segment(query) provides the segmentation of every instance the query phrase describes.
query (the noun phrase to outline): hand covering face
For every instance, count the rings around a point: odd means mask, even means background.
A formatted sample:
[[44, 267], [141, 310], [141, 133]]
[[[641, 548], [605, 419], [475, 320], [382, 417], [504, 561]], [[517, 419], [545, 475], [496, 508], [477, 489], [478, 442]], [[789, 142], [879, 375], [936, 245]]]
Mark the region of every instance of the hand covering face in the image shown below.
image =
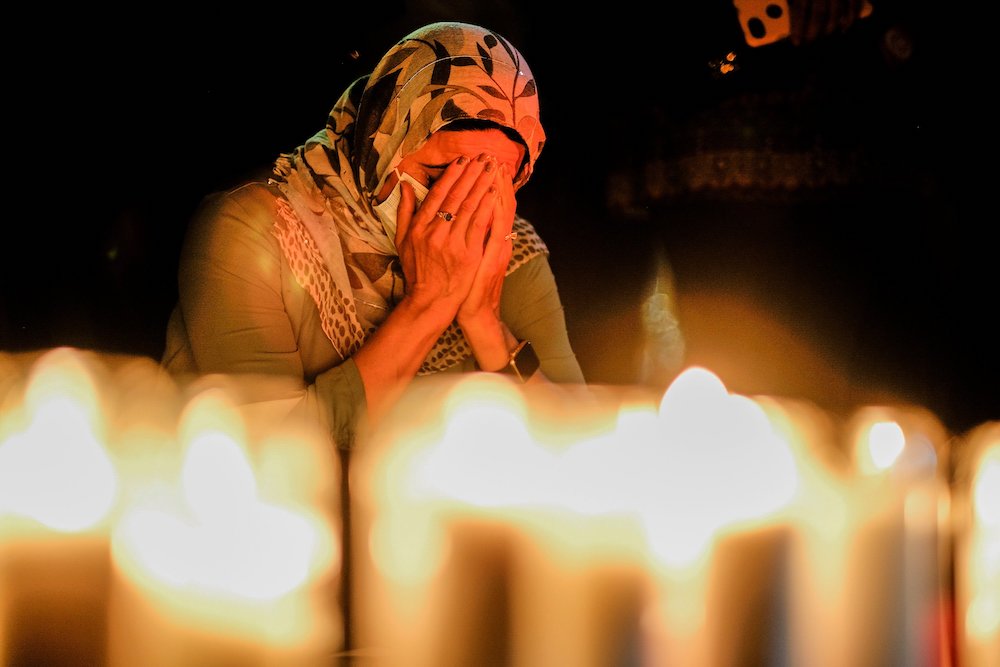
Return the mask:
[[[534, 79], [521, 54], [503, 37], [487, 29], [464, 23], [442, 22], [428, 25], [403, 38], [382, 58], [372, 73], [353, 82], [334, 105], [324, 128], [296, 150], [277, 158], [271, 180], [285, 197], [278, 201], [278, 218], [273, 230], [296, 278], [316, 302], [324, 332], [343, 359], [354, 353], [403, 295], [404, 284], [393, 240], [388, 238], [372, 207], [388, 176], [404, 156], [420, 148], [433, 133], [454, 120], [468, 118], [489, 120], [518, 132], [528, 149], [525, 163], [514, 185], [519, 188], [528, 180], [545, 142]], [[472, 354], [459, 328], [453, 323], [437, 342], [419, 371], [425, 373], [446, 369]], [[518, 232], [508, 274], [547, 248], [528, 222], [515, 217], [514, 230]]]

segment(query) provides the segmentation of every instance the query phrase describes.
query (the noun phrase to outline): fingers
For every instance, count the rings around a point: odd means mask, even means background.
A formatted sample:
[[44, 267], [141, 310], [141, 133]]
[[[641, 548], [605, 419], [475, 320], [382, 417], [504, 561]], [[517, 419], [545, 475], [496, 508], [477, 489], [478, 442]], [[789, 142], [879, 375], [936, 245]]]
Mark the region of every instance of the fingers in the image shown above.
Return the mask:
[[487, 154], [480, 154], [476, 160], [470, 163], [465, 172], [449, 193], [444, 204], [454, 206], [462, 218], [468, 219], [475, 214], [483, 198], [488, 192], [493, 183], [498, 172], [498, 163], [495, 157]]
[[494, 199], [489, 237], [489, 242], [509, 243], [513, 224], [516, 206], [515, 191], [513, 186], [512, 177], [507, 169], [506, 165], [503, 165], [497, 179], [497, 191]]
[[484, 258], [483, 263], [492, 266], [499, 271], [504, 271], [509, 261], [513, 246], [512, 232], [516, 203], [512, 179], [505, 166], [502, 166], [496, 182], [496, 194], [492, 201], [489, 226], [485, 237]]
[[478, 243], [480, 250], [493, 215], [493, 200], [496, 195], [495, 181], [500, 166], [495, 157], [483, 154], [472, 160], [464, 157], [452, 163], [434, 184], [422, 208], [427, 212], [420, 217], [427, 228], [427, 233], [436, 237], [440, 241], [447, 237], [456, 244], [467, 245]]

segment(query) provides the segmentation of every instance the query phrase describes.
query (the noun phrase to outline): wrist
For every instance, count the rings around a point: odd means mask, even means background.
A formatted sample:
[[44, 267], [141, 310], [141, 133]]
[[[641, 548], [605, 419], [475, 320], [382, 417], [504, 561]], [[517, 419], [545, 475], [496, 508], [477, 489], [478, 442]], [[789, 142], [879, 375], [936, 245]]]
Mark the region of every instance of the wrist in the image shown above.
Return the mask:
[[506, 365], [492, 372], [508, 375], [522, 384], [527, 382], [539, 370], [540, 362], [529, 340], [524, 340], [518, 342], [508, 355]]
[[510, 354], [518, 342], [516, 338], [502, 321], [493, 316], [492, 321], [482, 320], [458, 320], [459, 325], [466, 339], [472, 348], [478, 370], [495, 371], [502, 369], [509, 361]]
[[417, 295], [406, 293], [389, 315], [408, 319], [418, 326], [425, 326], [440, 333], [451, 324], [455, 316], [455, 309], [449, 309], [448, 305], [441, 300], [434, 300], [422, 299]]

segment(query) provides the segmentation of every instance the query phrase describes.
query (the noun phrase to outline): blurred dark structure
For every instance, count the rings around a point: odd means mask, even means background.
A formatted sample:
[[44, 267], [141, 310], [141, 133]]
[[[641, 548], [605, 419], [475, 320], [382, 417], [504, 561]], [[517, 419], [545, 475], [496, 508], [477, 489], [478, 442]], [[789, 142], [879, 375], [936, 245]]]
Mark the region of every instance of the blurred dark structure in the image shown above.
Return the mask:
[[[564, 17], [538, 14], [532, 2], [494, 0], [490, 2], [402, 2], [380, 6], [381, 17], [278, 11], [231, 19], [165, 11], [156, 15], [155, 30], [140, 18], [60, 15], [20, 25], [51, 58], [14, 73], [15, 121], [11, 152], [17, 173], [0, 274], [0, 350], [24, 350], [66, 345], [158, 357], [175, 291], [176, 258], [188, 217], [201, 197], [257, 171], [322, 127], [326, 112], [349, 81], [368, 70], [392, 41], [424, 22], [451, 18], [489, 24], [518, 44], [535, 69], [549, 141], [533, 180], [520, 196], [520, 210], [538, 225], [549, 244], [575, 346], [591, 382], [666, 384], [677, 369], [677, 356], [649, 352], [642, 308], [658, 285], [667, 291], [658, 302], [674, 310], [687, 362], [708, 364], [734, 391], [802, 396], [840, 411], [865, 401], [894, 400], [925, 404], [957, 432], [1000, 415], [1000, 350], [992, 337], [997, 251], [981, 233], [978, 212], [989, 189], [967, 154], [978, 145], [985, 107], [969, 77], [980, 73], [976, 17], [923, 2], [876, 2], [873, 14], [844, 32], [795, 47], [787, 41], [748, 48], [731, 4], [722, 0], [660, 10], [632, 2]], [[734, 50], [733, 70], [723, 75], [718, 63]]]

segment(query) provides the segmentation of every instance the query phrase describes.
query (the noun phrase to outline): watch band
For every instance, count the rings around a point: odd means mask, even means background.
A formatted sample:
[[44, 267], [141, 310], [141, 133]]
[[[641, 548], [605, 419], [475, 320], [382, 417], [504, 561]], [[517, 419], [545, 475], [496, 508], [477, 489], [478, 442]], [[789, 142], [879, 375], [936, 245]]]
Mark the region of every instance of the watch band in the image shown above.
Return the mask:
[[497, 372], [515, 377], [519, 382], [524, 383], [539, 369], [540, 362], [529, 340], [522, 340], [511, 353], [507, 365]]

